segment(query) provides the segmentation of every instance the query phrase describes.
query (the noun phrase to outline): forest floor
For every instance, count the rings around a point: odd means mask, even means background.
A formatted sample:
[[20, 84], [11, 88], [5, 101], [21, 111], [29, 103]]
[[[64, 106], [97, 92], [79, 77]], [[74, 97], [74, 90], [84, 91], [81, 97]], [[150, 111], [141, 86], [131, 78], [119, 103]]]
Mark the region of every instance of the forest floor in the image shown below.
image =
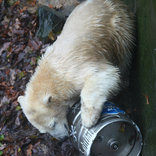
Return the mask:
[[[22, 1], [17, 1], [10, 5], [3, 4], [4, 0], [0, 0], [0, 155], [10, 156], [25, 156], [23, 155], [30, 156], [34, 155], [39, 156], [75, 156], [75, 150], [71, 143], [69, 139], [63, 142], [57, 140], [53, 138], [47, 134], [40, 134], [38, 130], [33, 127], [28, 121], [24, 115], [18, 102], [17, 101], [18, 96], [24, 94], [25, 87], [36, 66], [38, 61], [40, 57], [44, 52], [45, 48], [48, 44], [41, 41], [35, 35], [38, 28], [38, 17], [36, 12], [27, 10], [31, 9], [25, 5], [22, 5]], [[35, 5], [35, 1], [28, 1], [31, 6]], [[53, 41], [48, 42], [52, 43]]]

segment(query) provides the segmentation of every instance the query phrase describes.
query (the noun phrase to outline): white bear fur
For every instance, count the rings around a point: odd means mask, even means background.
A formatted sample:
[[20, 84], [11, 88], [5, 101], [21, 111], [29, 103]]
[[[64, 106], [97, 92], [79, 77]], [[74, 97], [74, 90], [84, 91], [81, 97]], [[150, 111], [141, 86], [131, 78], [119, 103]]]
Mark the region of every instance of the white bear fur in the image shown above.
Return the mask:
[[120, 74], [127, 69], [131, 59], [131, 49], [134, 39], [133, 35], [134, 29], [133, 19], [129, 14], [125, 6], [117, 0], [87, 0], [75, 8], [74, 10], [68, 18], [65, 24], [61, 34], [57, 39], [53, 45], [49, 46], [41, 59], [37, 68], [26, 88], [25, 95], [18, 98], [24, 113], [30, 122], [41, 132], [45, 133], [47, 132], [56, 138], [62, 138], [68, 134], [66, 116], [68, 107], [71, 107], [78, 98], [81, 97], [81, 111], [82, 123], [84, 126], [89, 128], [96, 124], [99, 118], [104, 103], [110, 96], [114, 92], [118, 93], [120, 80]]

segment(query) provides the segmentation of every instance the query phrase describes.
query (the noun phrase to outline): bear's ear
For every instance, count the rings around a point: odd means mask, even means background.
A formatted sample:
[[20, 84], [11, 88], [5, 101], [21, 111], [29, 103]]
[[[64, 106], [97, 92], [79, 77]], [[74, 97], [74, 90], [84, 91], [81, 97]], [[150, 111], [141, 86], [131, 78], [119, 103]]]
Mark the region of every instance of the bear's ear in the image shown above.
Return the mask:
[[23, 106], [24, 102], [24, 96], [19, 96], [17, 101], [20, 103], [21, 107]]
[[52, 96], [50, 95], [48, 95], [44, 97], [43, 102], [45, 105], [50, 106], [50, 105], [52, 102]]

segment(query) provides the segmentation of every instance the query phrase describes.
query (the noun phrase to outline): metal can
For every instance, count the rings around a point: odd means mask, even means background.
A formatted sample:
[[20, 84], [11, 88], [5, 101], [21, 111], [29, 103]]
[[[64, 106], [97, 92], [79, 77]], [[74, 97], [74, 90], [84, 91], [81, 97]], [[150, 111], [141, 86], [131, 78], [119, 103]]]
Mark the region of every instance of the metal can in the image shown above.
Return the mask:
[[85, 128], [81, 123], [81, 118], [80, 103], [75, 104], [71, 109], [68, 116], [68, 120], [70, 129], [70, 135], [72, 139], [72, 141], [74, 145], [81, 153], [80, 155], [91, 156], [139, 156], [142, 148], [142, 136], [138, 127], [128, 116], [125, 112], [117, 107], [112, 103], [108, 102], [104, 103], [104, 108], [101, 117], [98, 122], [95, 126], [89, 129]]

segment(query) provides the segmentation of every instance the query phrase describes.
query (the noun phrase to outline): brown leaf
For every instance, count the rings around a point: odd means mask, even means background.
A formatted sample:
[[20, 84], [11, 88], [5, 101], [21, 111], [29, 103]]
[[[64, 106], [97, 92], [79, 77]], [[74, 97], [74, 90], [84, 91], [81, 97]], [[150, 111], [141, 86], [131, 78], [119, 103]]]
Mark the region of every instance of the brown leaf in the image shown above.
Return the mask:
[[148, 95], [144, 95], [146, 100], [146, 103], [148, 106], [149, 102], [149, 96]]
[[33, 147], [31, 143], [28, 147], [27, 152], [27, 156], [32, 156], [32, 149]]
[[15, 2], [13, 7], [15, 7], [20, 4], [20, 1], [19, 0]]
[[41, 46], [41, 43], [38, 41], [32, 40], [30, 39], [28, 43], [28, 46], [32, 48], [34, 50], [39, 50]]
[[37, 61], [38, 60], [34, 57], [32, 57], [31, 60], [30, 64], [33, 65], [35, 65]]
[[19, 45], [15, 47], [17, 48], [13, 51], [15, 52], [19, 52], [24, 50], [25, 46], [26, 45]]
[[48, 5], [49, 8], [53, 8], [53, 5], [51, 4]]
[[33, 6], [35, 6], [37, 2], [37, 0], [31, 0], [27, 2], [29, 3], [29, 4]]
[[27, 6], [24, 6], [23, 9], [20, 10], [20, 13], [22, 13], [27, 10]]

